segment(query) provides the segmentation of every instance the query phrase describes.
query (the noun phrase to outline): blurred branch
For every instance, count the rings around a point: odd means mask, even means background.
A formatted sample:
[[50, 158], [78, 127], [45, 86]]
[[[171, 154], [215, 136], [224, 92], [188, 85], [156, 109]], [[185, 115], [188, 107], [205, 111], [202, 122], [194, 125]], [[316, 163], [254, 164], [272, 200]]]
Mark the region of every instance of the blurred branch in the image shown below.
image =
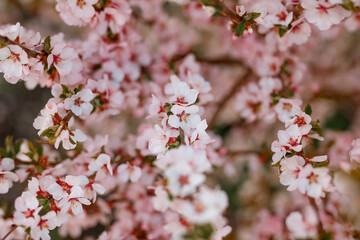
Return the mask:
[[1, 240], [5, 240], [17, 227], [16, 225], [12, 225], [12, 226], [10, 230]]
[[213, 128], [215, 126], [216, 122], [217, 119], [221, 111], [232, 98], [238, 91], [239, 89], [245, 85], [250, 81], [250, 77], [252, 74], [252, 70], [249, 68], [247, 68], [246, 72], [242, 78], [236, 81], [234, 85], [232, 86], [230, 90], [218, 104], [214, 114], [213, 115], [209, 122], [209, 128]]
[[209, 6], [214, 7], [219, 10], [220, 14], [228, 18], [233, 22], [239, 24], [241, 21], [242, 20], [240, 16], [234, 11], [227, 6], [223, 1], [224, 0], [200, 0], [200, 3], [204, 5], [205, 6]]
[[27, 56], [34, 57], [35, 57], [41, 53], [33, 50], [31, 50], [21, 45], [20, 44], [20, 43], [15, 40], [16, 41], [11, 41], [11, 40], [5, 37], [1, 36], [0, 37], [0, 45], [3, 44], [11, 44], [18, 45], [29, 55]]

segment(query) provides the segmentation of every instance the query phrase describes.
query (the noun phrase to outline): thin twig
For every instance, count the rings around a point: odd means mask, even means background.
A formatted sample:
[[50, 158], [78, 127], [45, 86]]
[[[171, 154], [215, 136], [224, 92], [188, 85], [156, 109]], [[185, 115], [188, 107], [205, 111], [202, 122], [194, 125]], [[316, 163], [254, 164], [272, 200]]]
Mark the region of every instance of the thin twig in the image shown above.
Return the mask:
[[220, 113], [223, 108], [233, 96], [237, 93], [239, 89], [248, 83], [251, 75], [252, 75], [252, 72], [250, 68], [247, 68], [247, 72], [245, 74], [241, 79], [237, 80], [230, 90], [230, 92], [226, 94], [224, 98], [219, 102], [217, 108], [210, 121], [209, 122], [209, 128], [213, 128]]
[[308, 197], [311, 207], [312, 206], [316, 213], [318, 218], [318, 226], [317, 224], [318, 234], [320, 235], [325, 232], [324, 231], [323, 225], [321, 221], [319, 208], [318, 207], [316, 203], [314, 198]]
[[14, 225], [12, 225], [12, 228], [10, 230], [1, 240], [5, 240], [18, 226]]

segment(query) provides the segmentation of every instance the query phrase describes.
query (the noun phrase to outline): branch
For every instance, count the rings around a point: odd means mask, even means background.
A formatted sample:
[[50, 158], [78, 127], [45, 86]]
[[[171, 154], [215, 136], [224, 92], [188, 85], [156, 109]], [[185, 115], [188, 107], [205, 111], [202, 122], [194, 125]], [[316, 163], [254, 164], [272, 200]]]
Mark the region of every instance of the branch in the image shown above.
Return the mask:
[[319, 236], [320, 235], [325, 232], [323, 226], [322, 222], [321, 222], [319, 209], [314, 199], [315, 198], [308, 197], [311, 207], [312, 206], [316, 213], [318, 218], [318, 223], [317, 228]]
[[237, 93], [239, 89], [245, 85], [250, 81], [250, 77], [252, 74], [252, 70], [249, 68], [247, 68], [247, 72], [245, 74], [240, 80], [236, 81], [232, 88], [231, 88], [229, 93], [226, 94], [224, 98], [220, 101], [216, 110], [209, 122], [209, 128], [213, 128], [220, 113], [223, 108], [227, 104], [229, 100], [231, 100], [233, 96]]
[[42, 53], [40, 52], [38, 52], [34, 50], [29, 49], [23, 46], [17, 41], [13, 41], [3, 36], [0, 36], [0, 45], [3, 44], [12, 44], [20, 46], [28, 55], [30, 57], [34, 57], [34, 58], [40, 54]]
[[240, 16], [234, 11], [226, 5], [223, 1], [224, 0], [200, 0], [201, 3], [205, 6], [211, 6], [216, 8], [220, 10], [220, 14], [228, 18], [233, 22], [239, 24], [241, 21], [242, 20]]
[[12, 225], [12, 228], [10, 230], [1, 240], [5, 240], [18, 226], [16, 225]]

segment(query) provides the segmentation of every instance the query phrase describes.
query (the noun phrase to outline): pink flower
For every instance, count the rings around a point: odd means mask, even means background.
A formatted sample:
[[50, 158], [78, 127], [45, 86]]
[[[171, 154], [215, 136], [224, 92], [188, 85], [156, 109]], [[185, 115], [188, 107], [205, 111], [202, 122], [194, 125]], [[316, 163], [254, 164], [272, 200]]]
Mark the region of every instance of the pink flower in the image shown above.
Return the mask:
[[55, 228], [56, 227], [55, 220], [56, 214], [54, 211], [50, 211], [39, 219], [36, 224], [32, 226], [30, 231], [31, 237], [35, 240], [41, 240], [39, 239], [46, 240], [50, 240], [49, 230], [51, 230]]
[[301, 157], [296, 155], [289, 158], [286, 158], [281, 161], [281, 166], [280, 171], [281, 169], [280, 178], [280, 183], [286, 186], [288, 186], [287, 191], [292, 191], [298, 188], [299, 184], [299, 179], [300, 181], [299, 175], [302, 170], [304, 165], [305, 165], [305, 160]]
[[95, 4], [99, 1], [97, 0], [68, 0], [68, 3], [74, 16], [78, 17], [87, 22], [89, 22], [92, 17], [94, 16], [95, 12], [95, 10], [93, 6]]
[[86, 205], [90, 205], [91, 203], [88, 199], [84, 198], [84, 193], [80, 187], [76, 186], [75, 185], [71, 191], [70, 195], [64, 198], [59, 202], [59, 206], [61, 207], [61, 211], [64, 213], [68, 212], [68, 210], [71, 210], [74, 215], [78, 215], [82, 213], [83, 209], [82, 204]]
[[132, 182], [137, 182], [140, 178], [142, 174], [142, 169], [137, 166], [132, 165], [128, 163], [124, 164], [121, 164], [117, 169], [118, 175], [118, 179], [122, 182], [126, 182], [130, 180]]
[[15, 200], [15, 208], [16, 210], [14, 214], [14, 220], [15, 224], [19, 225], [23, 225], [27, 227], [31, 227], [38, 221], [39, 221], [40, 216], [38, 215], [42, 207], [39, 207], [39, 202], [35, 195], [33, 193], [29, 192], [23, 192], [22, 195]]
[[171, 112], [174, 114], [169, 116], [169, 118], [168, 122], [171, 127], [175, 128], [179, 128], [183, 129], [186, 134], [190, 132], [190, 130], [196, 128], [199, 123], [201, 122], [201, 118], [200, 117], [197, 113], [200, 109], [195, 105], [187, 107], [178, 105], [174, 105], [171, 109]]
[[190, 89], [189, 85], [186, 83], [181, 81], [175, 74], [170, 77], [171, 83], [166, 86], [165, 91], [168, 94], [172, 94], [175, 96], [171, 97], [171, 101], [177, 103], [177, 104], [188, 105], [195, 103], [196, 100], [199, 93], [199, 91], [195, 89]]
[[329, 169], [325, 167], [315, 168], [314, 168], [309, 164], [304, 167], [304, 169], [300, 172], [299, 179], [300, 177], [299, 185], [299, 189], [304, 195], [305, 193], [309, 196], [315, 198], [326, 196], [324, 192], [331, 191], [332, 188], [331, 183], [331, 177], [328, 172], [329, 172]]
[[296, 152], [300, 152], [302, 149], [301, 141], [302, 137], [302, 135], [298, 126], [296, 125], [292, 125], [289, 127], [284, 131], [285, 130], [280, 130], [278, 133], [279, 143], [287, 150], [293, 150]]
[[17, 80], [13, 82], [11, 80], [11, 83], [16, 83], [18, 79], [22, 77], [25, 70], [25, 66], [24, 65], [28, 64], [28, 58], [27, 54], [20, 46], [16, 45], [8, 45], [8, 46], [1, 48], [0, 49], [0, 72], [6, 73], [5, 74], [5, 78], [8, 79], [8, 77], [13, 77]]
[[111, 159], [109, 155], [105, 154], [100, 154], [95, 161], [90, 162], [89, 166], [89, 170], [92, 172], [96, 172], [96, 177], [94, 177], [98, 180], [105, 178], [108, 174], [108, 172], [111, 176], [113, 173], [113, 171], [111, 165]]
[[345, 10], [341, 6], [337, 5], [331, 5], [328, 1], [324, 0], [301, 0], [301, 6], [305, 9], [303, 14], [306, 20], [311, 23], [315, 24], [320, 30], [327, 30], [333, 25], [338, 24], [346, 17], [350, 15], [350, 12]]
[[16, 182], [20, 179], [19, 178], [15, 173], [7, 171], [1, 171], [0, 169], [0, 194], [4, 194], [8, 192], [11, 187], [13, 186], [13, 182]]
[[60, 41], [55, 43], [53, 47], [53, 41], [52, 39], [51, 44], [52, 48], [51, 53], [47, 58], [47, 62], [49, 67], [53, 64], [61, 76], [69, 74], [73, 69], [73, 68], [74, 63], [71, 61], [77, 57], [77, 56], [74, 49], [70, 47], [67, 47], [65, 43]]
[[89, 89], [84, 89], [69, 98], [66, 98], [64, 102], [65, 109], [70, 110], [77, 116], [85, 115], [89, 115], [93, 109], [93, 105], [90, 102], [95, 96], [91, 90]]

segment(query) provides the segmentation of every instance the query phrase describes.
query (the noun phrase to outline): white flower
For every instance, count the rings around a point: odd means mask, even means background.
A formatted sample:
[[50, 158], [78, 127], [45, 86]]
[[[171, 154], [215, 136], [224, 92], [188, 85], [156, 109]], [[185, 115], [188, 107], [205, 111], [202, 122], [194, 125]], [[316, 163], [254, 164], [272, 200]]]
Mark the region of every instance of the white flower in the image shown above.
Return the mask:
[[297, 111], [298, 112], [301, 111], [300, 108], [301, 103], [302, 105], [302, 101], [301, 100], [293, 99], [286, 99], [282, 98], [278, 101], [280, 102], [274, 108], [280, 121], [284, 122], [284, 123], [291, 120], [295, 115]]
[[311, 117], [307, 114], [306, 113], [299, 110], [294, 110], [295, 116], [291, 119], [285, 123], [285, 127], [288, 127], [293, 124], [297, 125], [301, 134], [304, 135], [308, 134], [312, 128], [312, 125], [310, 124], [311, 120]]
[[328, 172], [328, 168], [324, 167], [316, 168], [314, 168], [309, 164], [308, 163], [300, 173], [299, 189], [303, 194], [307, 193], [306, 194], [311, 197], [316, 198], [325, 196], [324, 192], [332, 190], [331, 189], [331, 178]]
[[30, 192], [23, 192], [22, 195], [15, 200], [15, 210], [16, 210], [14, 214], [14, 223], [18, 225], [23, 225], [27, 227], [30, 227], [34, 225], [39, 219], [40, 218], [38, 214], [42, 207], [39, 207], [39, 202], [37, 198], [36, 199], [36, 195]]
[[68, 3], [71, 8], [72, 13], [77, 17], [78, 17], [85, 21], [89, 22], [91, 18], [95, 15], [95, 10], [93, 6], [91, 6], [95, 4], [99, 1], [97, 0], [68, 0]]
[[148, 147], [150, 151], [154, 154], [156, 154], [164, 152], [167, 150], [168, 146], [178, 141], [177, 137], [179, 135], [178, 131], [171, 129], [162, 129], [157, 123], [154, 127], [155, 131], [156, 131], [154, 135], [150, 138]]
[[192, 223], [197, 224], [214, 223], [220, 219], [223, 212], [228, 205], [228, 198], [226, 193], [220, 190], [214, 190], [209, 188], [203, 185], [198, 192], [193, 195], [193, 201], [179, 200], [175, 203], [174, 203], [176, 210], [180, 212], [184, 215], [186, 219]]
[[[0, 48], [0, 72], [6, 73], [5, 74], [5, 78], [8, 79], [7, 77], [14, 77], [17, 79], [21, 78], [23, 74], [23, 71], [25, 71], [24, 65], [28, 64], [28, 58], [27, 54], [20, 46], [16, 45], [9, 45], [6, 47]], [[18, 81], [13, 81], [15, 82], [11, 82], [11, 83], [15, 83]]]
[[0, 157], [0, 171], [2, 170], [7, 171], [9, 171], [15, 168], [14, 160], [10, 158], [5, 158], [1, 159]]
[[198, 107], [194, 105], [186, 107], [186, 106], [175, 105], [171, 108], [171, 112], [174, 114], [169, 116], [169, 118], [168, 122], [171, 127], [175, 128], [179, 128], [183, 129], [185, 133], [189, 133], [191, 128], [192, 129], [193, 129], [197, 127], [197, 126], [201, 121], [200, 115], [196, 114], [199, 110], [199, 108]]
[[118, 179], [122, 182], [126, 182], [130, 180], [132, 182], [137, 182], [140, 178], [142, 174], [142, 169], [137, 166], [132, 165], [128, 163], [119, 165], [117, 170], [118, 174]]
[[78, 191], [79, 185], [85, 185], [86, 181], [83, 177], [77, 176], [67, 175], [69, 176], [66, 176], [64, 181], [63, 181], [59, 179], [54, 182], [55, 183], [50, 184], [47, 190], [53, 197], [54, 199], [59, 200], [69, 196], [73, 190]]
[[84, 193], [80, 187], [75, 185], [72, 189], [70, 194], [59, 202], [59, 206], [61, 207], [61, 212], [65, 213], [69, 211], [71, 208], [71, 210], [74, 215], [78, 215], [82, 213], [83, 209], [82, 204], [86, 205], [90, 205], [91, 203], [89, 200], [84, 197]]
[[47, 58], [47, 62], [49, 67], [53, 64], [61, 76], [69, 74], [73, 69], [73, 64], [72, 60], [76, 58], [77, 56], [74, 49], [70, 47], [67, 47], [65, 43], [61, 42], [58, 42], [53, 46], [53, 40], [51, 41], [52, 49], [51, 53]]
[[90, 102], [95, 96], [91, 90], [89, 89], [84, 89], [69, 98], [66, 98], [64, 102], [65, 109], [70, 110], [77, 116], [85, 115], [89, 115], [93, 109], [93, 105]]
[[63, 130], [61, 132], [59, 136], [57, 137], [54, 145], [57, 150], [61, 141], [62, 143], [63, 148], [67, 150], [76, 148], [75, 147], [77, 142], [83, 142], [86, 140], [86, 136], [81, 130], [77, 129], [75, 131]]
[[181, 81], [176, 75], [172, 75], [170, 78], [171, 83], [166, 86], [164, 91], [168, 94], [173, 94], [174, 96], [169, 99], [173, 102], [176, 102], [177, 104], [188, 105], [195, 103], [196, 100], [199, 93], [199, 91], [195, 89], [190, 89], [189, 85], [186, 83]]
[[304, 218], [300, 212], [294, 212], [290, 213], [285, 222], [286, 222], [286, 226], [289, 230], [291, 234], [291, 236], [297, 239], [303, 239], [312, 238], [316, 236], [316, 228], [318, 220], [315, 212], [306, 207], [306, 217], [304, 220]]
[[177, 161], [174, 165], [168, 168], [165, 172], [165, 176], [168, 181], [168, 188], [173, 195], [183, 197], [188, 195], [194, 193], [197, 187], [204, 182], [206, 178], [203, 174], [194, 172], [194, 169], [190, 165], [185, 162], [181, 161]]
[[108, 173], [112, 176], [113, 172], [111, 164], [111, 159], [109, 155], [105, 154], [100, 154], [95, 161], [90, 162], [89, 166], [89, 170], [92, 172], [96, 172], [96, 177], [94, 177], [98, 180], [105, 178]]
[[39, 239], [46, 240], [50, 240], [49, 231], [50, 230], [54, 229], [56, 227], [55, 220], [56, 214], [54, 211], [50, 211], [39, 219], [37, 223], [31, 227], [30, 233], [32, 238], [35, 240], [41, 240]]
[[324, 0], [301, 0], [301, 6], [305, 9], [303, 14], [306, 20], [311, 23], [315, 24], [320, 30], [328, 30], [331, 26], [335, 24], [339, 24], [343, 19], [351, 14], [350, 11], [347, 11], [338, 5], [332, 6], [328, 1]]
[[155, 210], [163, 212], [171, 205], [171, 201], [169, 200], [169, 196], [167, 192], [165, 191], [163, 187], [159, 186], [155, 188], [155, 197], [152, 198], [152, 202]]
[[298, 126], [296, 125], [291, 125], [291, 126], [284, 131], [285, 130], [280, 130], [278, 133], [279, 142], [281, 145], [282, 146], [286, 148], [286, 150], [293, 150], [297, 152], [300, 152], [302, 149], [301, 141], [302, 137], [302, 135]]
[[280, 183], [286, 186], [288, 186], [287, 191], [292, 191], [298, 188], [299, 182], [299, 175], [305, 164], [305, 160], [301, 157], [296, 155], [289, 158], [286, 158], [281, 161], [281, 166], [280, 171], [281, 169], [280, 179]]
[[13, 186], [13, 182], [17, 182], [19, 179], [19, 178], [15, 173], [7, 171], [0, 171], [0, 194], [4, 194], [8, 192], [11, 187]]

